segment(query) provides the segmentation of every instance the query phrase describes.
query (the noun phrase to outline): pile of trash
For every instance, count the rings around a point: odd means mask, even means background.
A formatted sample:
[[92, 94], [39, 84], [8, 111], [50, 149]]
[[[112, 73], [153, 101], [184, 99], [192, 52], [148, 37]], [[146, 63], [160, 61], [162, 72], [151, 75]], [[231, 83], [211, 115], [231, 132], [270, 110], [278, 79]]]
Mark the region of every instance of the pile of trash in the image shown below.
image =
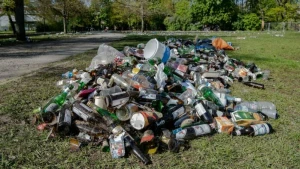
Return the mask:
[[[245, 135], [250, 136], [264, 135], [273, 132], [272, 126], [267, 122], [268, 118], [278, 119], [276, 106], [270, 102], [244, 101], [240, 98], [231, 96], [229, 88], [235, 80], [249, 86], [264, 89], [264, 85], [254, 82], [258, 78], [268, 79], [269, 71], [262, 71], [254, 63], [246, 64], [239, 60], [228, 57], [223, 49], [228, 43], [221, 42], [221, 47], [214, 46], [214, 39], [203, 39], [187, 40], [171, 38], [162, 43], [156, 39], [152, 39], [145, 44], [139, 44], [135, 47], [125, 46], [123, 51], [119, 51], [112, 47], [104, 44], [100, 45], [97, 54], [92, 60], [90, 66], [85, 70], [79, 70], [75, 69], [62, 74], [62, 80], [57, 82], [57, 86], [61, 88], [62, 92], [48, 100], [43, 106], [38, 109], [37, 114], [39, 121], [38, 130], [50, 130], [49, 137], [66, 137], [70, 138], [71, 151], [78, 151], [81, 146], [89, 144], [101, 146], [103, 152], [110, 152], [113, 158], [120, 158], [130, 153], [135, 155], [139, 160], [145, 164], [151, 163], [148, 155], [161, 151], [179, 152], [188, 148], [188, 140], [216, 133], [225, 133], [235, 136]], [[233, 49], [229, 43], [229, 49]]]

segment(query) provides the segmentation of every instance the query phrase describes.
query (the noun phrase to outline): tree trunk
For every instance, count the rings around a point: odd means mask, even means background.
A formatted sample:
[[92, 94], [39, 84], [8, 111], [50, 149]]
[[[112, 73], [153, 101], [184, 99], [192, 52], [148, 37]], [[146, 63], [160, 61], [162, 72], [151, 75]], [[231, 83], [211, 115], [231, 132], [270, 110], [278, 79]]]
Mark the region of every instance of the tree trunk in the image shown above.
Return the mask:
[[144, 32], [144, 5], [142, 1], [141, 6], [141, 32]]
[[67, 20], [65, 14], [63, 17], [63, 24], [64, 32], [66, 35], [67, 31]]
[[264, 18], [264, 11], [261, 11], [261, 22], [262, 20], [261, 25], [261, 31], [264, 31], [264, 23], [265, 25]]
[[67, 20], [66, 7], [66, 3], [64, 0], [63, 9], [63, 22], [64, 34], [68, 33], [67, 32]]
[[24, 0], [15, 0], [15, 12], [16, 28], [16, 36], [17, 40], [24, 41], [26, 40], [24, 18]]
[[9, 21], [10, 24], [14, 35], [16, 35], [16, 31], [15, 24], [14, 24], [11, 16], [8, 12], [7, 14]]

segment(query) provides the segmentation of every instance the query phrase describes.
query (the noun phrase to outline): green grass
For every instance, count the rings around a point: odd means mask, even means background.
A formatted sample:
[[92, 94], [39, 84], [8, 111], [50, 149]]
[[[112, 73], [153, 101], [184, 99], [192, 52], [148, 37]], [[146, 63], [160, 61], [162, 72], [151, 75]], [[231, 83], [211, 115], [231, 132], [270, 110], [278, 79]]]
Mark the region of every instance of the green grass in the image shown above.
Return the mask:
[[44, 34], [38, 33], [40, 34], [33, 33], [29, 33], [25, 35], [31, 39], [31, 42], [20, 41], [16, 40], [16, 37], [10, 34], [6, 35], [8, 34], [1, 35], [0, 33], [0, 46], [11, 46], [20, 44], [31, 43], [38, 43], [42, 41], [50, 41], [62, 39], [70, 38], [82, 35], [83, 34], [48, 34]]
[[[271, 72], [269, 81], [257, 80], [265, 84], [266, 90], [253, 89], [234, 81], [232, 88], [232, 95], [251, 101], [270, 101], [276, 104], [280, 116], [279, 120], [269, 120], [276, 132], [272, 134], [256, 137], [234, 137], [224, 134], [217, 134], [192, 140], [190, 149], [176, 154], [168, 152], [162, 152], [151, 157], [153, 164], [146, 167], [136, 162], [138, 161], [133, 155], [128, 158], [112, 159], [110, 154], [101, 152], [100, 148], [91, 146], [83, 147], [80, 152], [70, 153], [69, 148], [68, 138], [45, 141], [47, 133], [38, 132], [35, 127], [29, 124], [32, 110], [40, 105], [49, 98], [58, 93], [59, 89], [55, 87], [55, 83], [60, 79], [60, 74], [74, 68], [83, 69], [89, 65], [91, 60], [96, 55], [96, 50], [92, 50], [82, 54], [74, 56], [59, 62], [50, 64], [46, 67], [29, 76], [1, 85], [0, 90], [1, 95], [0, 100], [0, 167], [5, 168], [300, 168], [300, 134], [299, 130], [300, 94], [299, 74], [300, 70], [300, 33], [287, 33], [282, 37], [277, 37], [271, 34], [255, 32], [225, 34], [217, 33], [227, 41], [232, 42], [234, 46], [239, 46], [240, 50], [227, 52], [230, 56], [246, 62], [255, 62], [262, 70], [269, 69]], [[126, 45], [135, 46], [141, 42], [145, 42], [154, 37], [164, 41], [165, 36], [129, 36], [120, 41], [113, 43], [113, 46], [120, 50]], [[209, 37], [215, 34], [200, 34], [200, 38]], [[241, 36], [247, 39], [236, 39]]]

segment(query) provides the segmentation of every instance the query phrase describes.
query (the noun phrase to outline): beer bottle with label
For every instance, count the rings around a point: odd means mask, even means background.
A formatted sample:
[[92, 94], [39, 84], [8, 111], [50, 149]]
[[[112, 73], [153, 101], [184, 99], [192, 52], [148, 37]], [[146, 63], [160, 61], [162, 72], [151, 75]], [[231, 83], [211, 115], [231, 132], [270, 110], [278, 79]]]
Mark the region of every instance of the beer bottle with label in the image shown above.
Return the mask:
[[106, 122], [109, 127], [110, 125], [118, 123], [119, 121], [118, 117], [114, 114], [111, 113], [107, 110], [101, 108], [95, 105], [93, 102], [90, 101], [86, 104], [90, 107], [95, 111], [99, 113], [99, 114]]
[[41, 112], [44, 113], [50, 112], [54, 112], [60, 107], [64, 104], [67, 98], [68, 94], [72, 88], [72, 86], [68, 86], [70, 87], [65, 88], [63, 92], [60, 94], [50, 99], [46, 104], [46, 105], [41, 108]]
[[213, 123], [213, 118], [209, 111], [208, 110], [207, 106], [206, 105], [202, 100], [199, 100], [195, 102], [193, 106], [195, 107], [196, 113], [199, 118], [205, 122], [209, 123], [209, 124]]
[[72, 113], [67, 104], [65, 104], [60, 111], [57, 119], [57, 131], [63, 135], [68, 135], [66, 134], [70, 133], [71, 124], [72, 120]]
[[100, 119], [96, 117], [96, 115], [91, 108], [84, 104], [85, 103], [81, 103], [78, 101], [76, 101], [73, 103], [72, 110], [74, 113], [85, 121], [91, 122], [90, 121], [98, 122]]
[[159, 129], [173, 121], [181, 117], [186, 114], [185, 107], [182, 105], [178, 105], [174, 106], [166, 108], [167, 110], [167, 112], [163, 114], [163, 117], [157, 122], [156, 123], [156, 129]]
[[123, 91], [121, 92], [115, 93], [108, 95], [105, 97], [105, 101], [107, 106], [116, 107], [114, 106], [119, 106], [123, 105], [128, 102], [130, 98], [130, 94], [127, 92]]
[[211, 127], [207, 124], [203, 124], [199, 125], [188, 127], [175, 134], [175, 138], [179, 140], [188, 140], [193, 139], [198, 136], [200, 136], [211, 133], [212, 132]]
[[249, 127], [245, 127], [244, 129], [237, 130], [232, 132], [232, 135], [235, 136], [245, 135], [252, 136], [264, 135], [269, 133], [273, 132], [273, 130], [272, 126], [268, 123], [264, 123], [262, 124], [250, 125]]

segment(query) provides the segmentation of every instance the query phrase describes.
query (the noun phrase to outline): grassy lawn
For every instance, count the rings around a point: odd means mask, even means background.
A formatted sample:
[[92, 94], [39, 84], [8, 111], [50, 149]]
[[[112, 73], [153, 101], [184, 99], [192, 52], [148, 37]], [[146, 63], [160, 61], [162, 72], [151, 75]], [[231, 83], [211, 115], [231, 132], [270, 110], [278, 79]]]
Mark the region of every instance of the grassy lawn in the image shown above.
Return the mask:
[[[128, 158], [112, 159], [110, 153], [102, 153], [100, 147], [85, 146], [78, 152], [69, 152], [69, 139], [57, 138], [53, 140], [44, 141], [48, 132], [38, 132], [35, 126], [30, 125], [31, 111], [39, 106], [52, 96], [60, 92], [55, 85], [56, 81], [60, 80], [60, 74], [74, 68], [83, 69], [89, 66], [91, 60], [95, 55], [97, 51], [93, 50], [69, 58], [62, 61], [50, 64], [36, 73], [5, 84], [0, 85], [0, 168], [300, 168], [300, 134], [299, 130], [300, 94], [300, 32], [285, 33], [283, 37], [271, 34], [256, 32], [237, 32], [222, 34], [206, 33], [200, 34], [199, 38], [209, 38], [214, 35], [221, 36], [227, 41], [232, 42], [233, 46], [239, 46], [241, 50], [227, 52], [230, 57], [237, 58], [245, 62], [254, 62], [263, 70], [267, 69], [271, 72], [269, 81], [256, 80], [265, 84], [265, 90], [250, 88], [235, 81], [231, 88], [233, 96], [240, 97], [244, 100], [255, 101], [272, 101], [276, 106], [281, 118], [269, 121], [276, 131], [272, 134], [255, 137], [234, 137], [224, 134], [215, 134], [190, 141], [191, 149], [175, 154], [168, 152], [163, 152], [156, 154], [151, 157], [153, 164], [146, 166], [138, 163], [138, 159], [132, 155]], [[120, 50], [126, 45], [135, 46], [139, 43], [146, 42], [154, 37], [164, 41], [166, 36], [148, 36], [129, 36], [111, 45]], [[185, 38], [190, 36], [182, 36]], [[242, 39], [239, 37], [247, 37]]]
[[1, 34], [0, 32], [0, 46], [11, 46], [20, 44], [31, 43], [37, 43], [43, 41], [50, 41], [62, 39], [70, 38], [83, 35], [85, 34], [68, 34], [50, 33], [46, 34], [38, 33], [31, 33], [26, 32], [26, 36], [30, 38], [31, 42], [27, 42], [17, 41], [15, 37], [11, 34]]

